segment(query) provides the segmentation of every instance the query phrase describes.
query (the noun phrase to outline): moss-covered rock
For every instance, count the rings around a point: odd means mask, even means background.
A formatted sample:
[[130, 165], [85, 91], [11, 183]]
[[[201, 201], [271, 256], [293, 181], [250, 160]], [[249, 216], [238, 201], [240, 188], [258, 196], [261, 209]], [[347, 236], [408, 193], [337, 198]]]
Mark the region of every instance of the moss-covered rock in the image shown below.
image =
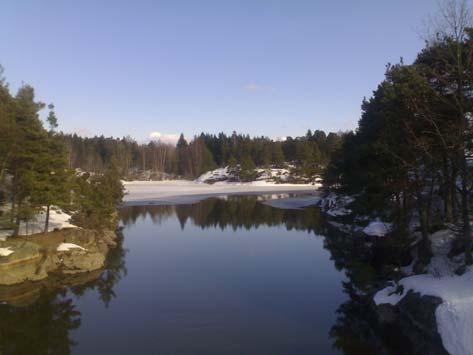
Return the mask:
[[[51, 273], [71, 274], [89, 272], [103, 268], [109, 249], [117, 245], [115, 241], [116, 237], [115, 233], [111, 231], [98, 231], [77, 228], [68, 229], [32, 236], [10, 239], [6, 241], [0, 242], [0, 247], [9, 252], [0, 257], [0, 285], [11, 285], [18, 284], [28, 281], [36, 281], [44, 279]], [[62, 243], [70, 243], [81, 247], [62, 251], [58, 250], [58, 246]]]

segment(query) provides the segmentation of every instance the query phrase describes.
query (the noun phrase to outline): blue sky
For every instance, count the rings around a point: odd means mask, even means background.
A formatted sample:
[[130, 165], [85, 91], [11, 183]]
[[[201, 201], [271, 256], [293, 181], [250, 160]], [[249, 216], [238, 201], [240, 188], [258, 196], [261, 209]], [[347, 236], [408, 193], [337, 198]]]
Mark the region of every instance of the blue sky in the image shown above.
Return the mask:
[[152, 131], [171, 136], [183, 132], [188, 136], [204, 131], [212, 133], [236, 131], [272, 137], [303, 135], [308, 128], [330, 131], [354, 129], [360, 115], [360, 105], [364, 96], [369, 96], [383, 78], [386, 62], [398, 62], [401, 56], [409, 63], [423, 46], [421, 35], [423, 21], [436, 10], [436, 0], [339, 0], [272, 0], [232, 0], [112, 1], [90, 0], [72, 1], [2, 0], [0, 15], [0, 63], [14, 92], [23, 81], [33, 85], [40, 100], [55, 103], [62, 131], [119, 136], [129, 135], [141, 141], [147, 139]]

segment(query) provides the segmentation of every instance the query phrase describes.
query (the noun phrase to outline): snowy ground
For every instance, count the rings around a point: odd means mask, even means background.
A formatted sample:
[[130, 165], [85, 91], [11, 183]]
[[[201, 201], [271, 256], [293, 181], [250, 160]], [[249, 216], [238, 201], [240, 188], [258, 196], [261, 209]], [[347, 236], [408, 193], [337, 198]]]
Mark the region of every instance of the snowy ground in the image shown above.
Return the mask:
[[374, 299], [376, 304], [383, 304], [387, 303], [395, 305], [406, 295], [408, 290], [412, 290], [423, 295], [430, 295], [440, 297], [444, 302], [436, 309], [436, 317], [438, 329], [444, 346], [449, 353], [453, 355], [471, 355], [473, 350], [473, 269], [469, 269], [466, 273], [461, 276], [456, 276], [436, 277], [430, 274], [417, 275], [405, 278], [400, 281], [400, 284], [404, 286], [404, 291], [402, 295], [396, 294], [390, 294], [394, 291], [394, 287], [389, 287], [382, 290], [377, 293]]
[[15, 252], [9, 249], [12, 249], [9, 247], [5, 248], [0, 248], [0, 256], [8, 256], [13, 253]]
[[[72, 228], [76, 228], [78, 227], [69, 223], [71, 216], [64, 212], [59, 209], [50, 209], [50, 216], [48, 228], [48, 231], [54, 231], [55, 229]], [[46, 215], [45, 210], [36, 215], [35, 220], [25, 223], [21, 223], [20, 228], [19, 235], [28, 235], [38, 233], [43, 233]]]
[[[281, 183], [288, 183], [291, 179], [295, 179], [301, 182], [306, 182], [308, 183], [313, 181], [319, 183], [321, 182], [320, 177], [306, 178], [295, 174], [290, 171], [295, 167], [288, 165], [287, 168], [258, 168], [254, 170], [257, 176], [256, 178], [256, 182]], [[219, 168], [205, 173], [198, 177], [194, 182], [205, 183], [210, 183], [228, 181], [238, 181], [237, 172], [235, 168], [228, 167]]]
[[124, 200], [125, 205], [133, 205], [145, 203], [153, 204], [182, 203], [194, 203], [211, 196], [234, 194], [249, 194], [279, 192], [315, 192], [320, 185], [304, 184], [278, 184], [265, 181], [257, 181], [246, 183], [217, 182], [211, 185], [195, 181], [175, 180], [170, 181], [140, 181], [124, 182], [126, 193]]
[[[57, 229], [70, 228], [76, 228], [78, 227], [70, 223], [69, 223], [71, 216], [64, 212], [63, 212], [58, 208], [52, 207], [50, 211], [50, 217], [49, 222], [48, 231], [53, 231]], [[19, 235], [30, 235], [39, 233], [43, 233], [44, 229], [46, 215], [45, 211], [42, 211], [36, 215], [34, 219], [27, 222], [21, 222], [19, 231]], [[14, 232], [11, 230], [0, 230], [0, 240], [4, 240]]]
[[392, 224], [383, 222], [378, 220], [370, 222], [368, 226], [363, 229], [363, 231], [366, 235], [371, 236], [379, 237], [383, 237], [390, 232], [392, 228]]
[[416, 275], [403, 278], [399, 283], [405, 288], [402, 294], [393, 293], [395, 286], [388, 287], [378, 292], [374, 298], [375, 304], [390, 304], [395, 305], [406, 295], [409, 290], [425, 295], [437, 296], [444, 301], [436, 310], [436, 316], [437, 326], [444, 346], [451, 355], [473, 355], [473, 268], [469, 268], [462, 276], [455, 275], [453, 271], [459, 265], [447, 257], [453, 238], [452, 232], [448, 230], [442, 230], [431, 235], [432, 248], [433, 256], [429, 265], [427, 274]]
[[86, 249], [76, 244], [70, 243], [62, 243], [57, 247], [57, 251], [69, 251], [72, 249], [79, 249], [85, 251], [86, 251]]

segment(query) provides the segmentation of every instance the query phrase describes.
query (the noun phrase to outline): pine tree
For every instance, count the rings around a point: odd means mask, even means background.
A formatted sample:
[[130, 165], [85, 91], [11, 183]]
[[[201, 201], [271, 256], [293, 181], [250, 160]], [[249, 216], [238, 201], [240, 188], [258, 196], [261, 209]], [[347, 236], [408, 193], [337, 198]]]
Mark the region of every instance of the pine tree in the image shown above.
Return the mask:
[[240, 169], [240, 177], [241, 181], [251, 181], [255, 179], [256, 178], [256, 174], [255, 169], [256, 167], [250, 155], [247, 154], [243, 155], [243, 156], [241, 160]]
[[21, 221], [30, 218], [35, 211], [28, 199], [32, 194], [35, 188], [34, 172], [33, 167], [38, 165], [38, 161], [39, 157], [37, 153], [44, 144], [47, 138], [47, 134], [44, 130], [38, 116], [38, 112], [45, 105], [34, 101], [34, 89], [29, 86], [23, 86], [19, 90], [14, 100], [16, 108], [15, 113], [15, 124], [17, 128], [12, 147], [12, 155], [9, 163], [8, 172], [12, 178], [12, 188], [11, 192], [12, 208], [12, 215], [15, 219], [15, 233], [17, 235]]
[[285, 162], [285, 159], [284, 154], [282, 148], [282, 144], [279, 142], [274, 142], [272, 145], [272, 161], [275, 166], [279, 168], [282, 168]]
[[179, 175], [184, 176], [188, 175], [190, 169], [189, 168], [188, 144], [182, 133], [181, 133], [180, 137], [177, 143], [177, 171]]
[[58, 137], [50, 136], [45, 141], [43, 146], [37, 153], [37, 158], [32, 168], [34, 183], [34, 188], [31, 195], [30, 202], [34, 204], [39, 209], [45, 206], [46, 210], [46, 214], [44, 232], [48, 232], [49, 226], [50, 208], [53, 204], [60, 206], [68, 206], [70, 202], [72, 185], [72, 173], [67, 168], [66, 152], [63, 144]]
[[50, 132], [54, 132], [55, 130], [58, 126], [58, 121], [54, 110], [54, 106], [52, 103], [48, 105], [49, 113], [47, 118], [47, 122], [48, 122], [50, 128]]

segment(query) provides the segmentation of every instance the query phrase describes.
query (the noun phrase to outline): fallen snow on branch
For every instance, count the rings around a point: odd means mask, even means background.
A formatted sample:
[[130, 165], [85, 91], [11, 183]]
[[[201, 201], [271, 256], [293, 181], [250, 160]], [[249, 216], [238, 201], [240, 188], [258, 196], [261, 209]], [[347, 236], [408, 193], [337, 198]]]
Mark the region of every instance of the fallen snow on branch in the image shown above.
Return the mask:
[[62, 243], [57, 247], [57, 251], [68, 251], [72, 249], [78, 249], [83, 250], [85, 251], [86, 249], [76, 244], [70, 243]]

